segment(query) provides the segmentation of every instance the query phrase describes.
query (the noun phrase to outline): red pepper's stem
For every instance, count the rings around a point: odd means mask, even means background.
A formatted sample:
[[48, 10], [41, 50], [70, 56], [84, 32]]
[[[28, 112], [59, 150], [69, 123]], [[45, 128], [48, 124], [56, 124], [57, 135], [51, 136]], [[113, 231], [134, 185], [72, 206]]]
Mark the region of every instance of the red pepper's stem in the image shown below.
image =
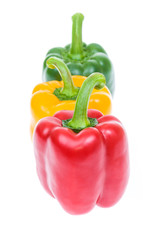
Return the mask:
[[72, 79], [71, 74], [68, 68], [64, 62], [60, 59], [56, 57], [52, 57], [48, 59], [46, 63], [48, 68], [54, 69], [55, 67], [58, 70], [62, 78], [64, 85], [65, 86], [61, 89], [60, 94], [66, 96], [68, 98], [70, 98], [77, 97], [79, 89], [80, 88], [75, 87], [75, 86]]
[[68, 123], [68, 126], [73, 129], [83, 129], [90, 126], [90, 122], [87, 115], [87, 112], [89, 101], [90, 96], [93, 90], [93, 88], [100, 89], [101, 89], [105, 86], [106, 80], [104, 75], [100, 73], [93, 73], [84, 81], [81, 87], [78, 95], [77, 98], [75, 107], [73, 117]]
[[72, 23], [72, 40], [70, 52], [72, 57], [73, 58], [78, 60], [82, 58], [83, 56], [83, 50], [82, 33], [82, 24], [84, 17], [81, 13], [77, 13], [72, 16], [73, 25]]

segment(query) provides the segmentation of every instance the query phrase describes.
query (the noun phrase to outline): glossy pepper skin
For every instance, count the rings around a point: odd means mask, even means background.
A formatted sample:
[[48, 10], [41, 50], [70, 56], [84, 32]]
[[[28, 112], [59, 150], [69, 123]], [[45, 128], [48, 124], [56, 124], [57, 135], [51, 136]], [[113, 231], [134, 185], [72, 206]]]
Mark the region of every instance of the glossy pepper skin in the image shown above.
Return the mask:
[[113, 96], [115, 87], [114, 72], [113, 66], [105, 50], [99, 44], [93, 43], [87, 45], [82, 42], [82, 27], [83, 15], [79, 13], [72, 16], [73, 23], [72, 28], [72, 43], [63, 48], [61, 47], [56, 47], [49, 50], [44, 61], [43, 66], [43, 73], [42, 78], [44, 82], [55, 80], [61, 80], [61, 77], [57, 70], [58, 69], [51, 69], [47, 67], [46, 63], [47, 59], [54, 56], [62, 59], [67, 65], [72, 75], [79, 75], [88, 77], [91, 73], [98, 72], [103, 73], [106, 79], [106, 84], [110, 91]]
[[[35, 128], [33, 141], [38, 175], [41, 183], [47, 192], [59, 201], [64, 210], [71, 214], [83, 214], [89, 212], [96, 204], [101, 207], [110, 207], [117, 203], [123, 194], [127, 184], [129, 175], [129, 166], [128, 143], [126, 133], [120, 121], [113, 116], [109, 115], [104, 116], [102, 113], [96, 110], [88, 110], [88, 117], [86, 110], [86, 103], [88, 100], [84, 91], [81, 95], [85, 97], [81, 99], [80, 94], [84, 89], [81, 88], [77, 100], [74, 112], [72, 111], [59, 111], [54, 116], [41, 119]], [[93, 119], [98, 122], [91, 126], [91, 120], [88, 119]], [[85, 80], [82, 87], [86, 87], [85, 84], [89, 80]], [[64, 122], [68, 127], [64, 127]]]
[[89, 212], [96, 204], [101, 207], [110, 207], [117, 203], [123, 194], [128, 181], [129, 172], [128, 145], [125, 131], [120, 121], [111, 115], [103, 116], [98, 110], [88, 110], [88, 116], [90, 117], [97, 118], [98, 124], [93, 128], [86, 128], [77, 134], [67, 128], [62, 128], [62, 120], [69, 119], [73, 116], [73, 111], [62, 111], [58, 112], [52, 117], [48, 117], [41, 120], [37, 126], [34, 137], [34, 145], [38, 176], [44, 188], [51, 196], [55, 197], [66, 211], [71, 214], [81, 214]]
[[[53, 116], [57, 111], [64, 110], [74, 110], [76, 99], [72, 100], [73, 99], [60, 100], [54, 93], [55, 89], [63, 88], [64, 86], [64, 81], [48, 81], [50, 82], [41, 83], [36, 86], [33, 90], [31, 100], [30, 106], [31, 110], [31, 123], [30, 128], [31, 138], [36, 124], [41, 118], [49, 116]], [[96, 109], [100, 111], [104, 114], [109, 114], [111, 113], [112, 105], [112, 99], [111, 94], [106, 86], [104, 86], [104, 88], [100, 91], [93, 89], [90, 99], [89, 104], [89, 109]], [[86, 77], [82, 76], [75, 76], [67, 75], [67, 79], [72, 78], [74, 86], [80, 88]], [[58, 67], [61, 73], [62, 73], [63, 79], [65, 78], [64, 73], [66, 74], [67, 68], [63, 69], [62, 70], [62, 65], [56, 65], [57, 69]], [[52, 63], [56, 64], [58, 60], [58, 63], [65, 64], [61, 62], [56, 58], [52, 58], [48, 61]]]

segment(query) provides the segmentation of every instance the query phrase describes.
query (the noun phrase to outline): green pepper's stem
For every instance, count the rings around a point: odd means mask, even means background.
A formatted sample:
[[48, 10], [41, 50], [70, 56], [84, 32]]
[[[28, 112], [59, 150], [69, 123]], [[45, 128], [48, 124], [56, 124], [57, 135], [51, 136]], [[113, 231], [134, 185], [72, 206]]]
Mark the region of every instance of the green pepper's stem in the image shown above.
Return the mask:
[[100, 89], [101, 89], [105, 86], [106, 80], [104, 75], [100, 73], [93, 73], [84, 81], [78, 94], [74, 111], [73, 118], [68, 122], [68, 126], [73, 129], [83, 129], [89, 126], [90, 126], [90, 122], [87, 116], [87, 112], [89, 101], [90, 96], [93, 90], [93, 88]]
[[81, 59], [83, 55], [83, 50], [82, 33], [82, 24], [84, 17], [81, 13], [77, 13], [72, 16], [73, 25], [72, 23], [72, 40], [70, 52], [73, 58], [79, 60], [77, 59]]
[[54, 69], [55, 67], [58, 70], [62, 78], [64, 85], [65, 86], [61, 89], [60, 94], [65, 96], [69, 98], [72, 98], [77, 96], [79, 89], [80, 88], [75, 87], [72, 79], [71, 74], [68, 68], [64, 62], [60, 59], [56, 57], [52, 57], [48, 59], [46, 63], [48, 68]]

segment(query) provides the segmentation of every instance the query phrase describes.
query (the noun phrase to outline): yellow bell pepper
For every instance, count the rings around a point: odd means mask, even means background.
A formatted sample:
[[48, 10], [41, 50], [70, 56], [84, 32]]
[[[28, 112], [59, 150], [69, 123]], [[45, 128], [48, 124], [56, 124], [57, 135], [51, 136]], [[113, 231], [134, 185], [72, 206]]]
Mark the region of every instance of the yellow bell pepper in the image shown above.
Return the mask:
[[[38, 84], [33, 90], [32, 94], [30, 108], [31, 106], [31, 124], [30, 128], [31, 136], [32, 137], [35, 126], [38, 121], [42, 118], [49, 116], [53, 116], [57, 111], [64, 110], [74, 110], [76, 99], [77, 94], [79, 89], [86, 78], [87, 77], [81, 76], [71, 76], [69, 70], [62, 60], [55, 57], [48, 59], [47, 63], [48, 67], [53, 69], [56, 67], [61, 75], [63, 81], [55, 81], [55, 80], [43, 83]], [[89, 102], [89, 109], [96, 109], [100, 111], [105, 115], [111, 113], [112, 103], [112, 99], [111, 94], [106, 86], [101, 90], [93, 89]], [[72, 91], [68, 91], [71, 89], [72, 87]], [[58, 89], [60, 91], [54, 91]]]

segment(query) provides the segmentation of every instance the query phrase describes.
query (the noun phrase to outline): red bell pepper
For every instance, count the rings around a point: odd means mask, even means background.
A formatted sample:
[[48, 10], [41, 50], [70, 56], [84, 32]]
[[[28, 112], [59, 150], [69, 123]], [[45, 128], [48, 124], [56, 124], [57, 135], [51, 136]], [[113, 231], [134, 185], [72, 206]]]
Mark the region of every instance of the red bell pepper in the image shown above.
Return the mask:
[[89, 76], [84, 82], [80, 90], [78, 95], [74, 112], [72, 111], [59, 111], [52, 117], [47, 117], [40, 120], [36, 127], [33, 138], [35, 155], [37, 167], [37, 172], [42, 185], [51, 196], [55, 197], [66, 211], [71, 214], [81, 214], [90, 211], [96, 204], [101, 207], [110, 207], [116, 203], [121, 197], [127, 185], [129, 174], [129, 167], [128, 144], [125, 130], [119, 120], [112, 115], [103, 116], [102, 113], [96, 110], [88, 110], [88, 117], [87, 114], [87, 108], [90, 95], [94, 87], [101, 89], [105, 83], [105, 79], [102, 74], [94, 73]]

